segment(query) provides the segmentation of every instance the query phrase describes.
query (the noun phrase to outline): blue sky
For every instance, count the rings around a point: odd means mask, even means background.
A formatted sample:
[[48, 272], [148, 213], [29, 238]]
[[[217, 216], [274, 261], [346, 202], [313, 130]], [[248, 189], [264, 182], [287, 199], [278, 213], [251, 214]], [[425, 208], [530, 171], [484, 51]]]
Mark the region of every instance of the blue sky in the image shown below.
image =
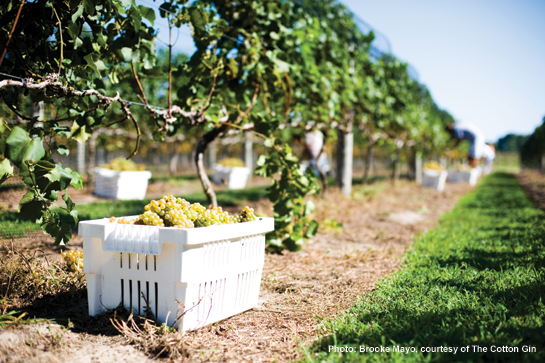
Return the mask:
[[[494, 141], [508, 133], [529, 134], [540, 124], [545, 114], [545, 0], [451, 0], [447, 1], [417, 0], [343, 0], [345, 4], [358, 16], [388, 39], [393, 53], [416, 69], [420, 82], [427, 86], [437, 104], [448, 111], [460, 122], [470, 122], [480, 127], [488, 141]], [[191, 54], [194, 48], [189, 29], [181, 29], [175, 49]], [[158, 19], [156, 25], [160, 30], [160, 39], [168, 43], [168, 27], [163, 19]], [[140, 4], [158, 6], [161, 2], [154, 3], [149, 0], [139, 0]]]

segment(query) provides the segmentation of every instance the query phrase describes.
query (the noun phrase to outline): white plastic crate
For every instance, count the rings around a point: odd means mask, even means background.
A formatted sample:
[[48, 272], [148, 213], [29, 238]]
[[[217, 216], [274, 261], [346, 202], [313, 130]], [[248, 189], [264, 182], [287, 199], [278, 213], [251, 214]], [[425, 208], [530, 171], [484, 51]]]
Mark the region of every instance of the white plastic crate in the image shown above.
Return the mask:
[[191, 330], [226, 318], [256, 306], [258, 297], [264, 261], [265, 233], [274, 230], [274, 218], [259, 218], [255, 221], [235, 224], [185, 229], [111, 223], [106, 219], [79, 222], [79, 234], [83, 237], [84, 259], [84, 269], [87, 279], [89, 314], [93, 316], [121, 304], [138, 315], [144, 315], [148, 308], [158, 321], [173, 324], [181, 331]]
[[448, 180], [449, 183], [469, 183], [473, 187], [476, 183], [481, 174], [481, 168], [474, 168], [468, 171], [451, 170], [449, 171]]
[[230, 189], [244, 189], [246, 185], [248, 178], [250, 174], [250, 169], [246, 167], [229, 167], [218, 164], [213, 166], [213, 182], [217, 184], [224, 184]]
[[151, 172], [147, 171], [118, 171], [102, 168], [95, 168], [94, 181], [94, 194], [101, 197], [113, 199], [128, 200], [136, 199], [140, 200], [145, 198], [149, 178], [151, 178]]
[[424, 169], [423, 171], [422, 186], [427, 187], [433, 188], [439, 191], [441, 191], [444, 189], [448, 174], [448, 172], [444, 170], [443, 171], [435, 170]]

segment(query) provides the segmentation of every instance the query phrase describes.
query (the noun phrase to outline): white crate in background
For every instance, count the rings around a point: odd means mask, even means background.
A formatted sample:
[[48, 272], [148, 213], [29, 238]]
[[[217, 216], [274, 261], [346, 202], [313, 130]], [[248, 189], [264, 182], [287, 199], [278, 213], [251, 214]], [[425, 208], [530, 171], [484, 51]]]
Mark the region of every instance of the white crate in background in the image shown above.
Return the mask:
[[251, 171], [246, 167], [232, 167], [224, 166], [216, 163], [213, 167], [213, 182], [217, 184], [222, 184], [226, 185], [230, 189], [244, 189]]
[[83, 237], [84, 259], [84, 269], [87, 279], [89, 314], [94, 316], [121, 304], [138, 315], [144, 315], [148, 308], [158, 321], [177, 326], [180, 331], [191, 330], [226, 318], [256, 306], [258, 297], [264, 261], [265, 233], [274, 230], [274, 218], [259, 218], [252, 222], [187, 229], [111, 223], [106, 219], [79, 222], [79, 234]]
[[127, 200], [131, 200], [135, 199], [140, 200], [144, 199], [147, 189], [148, 181], [151, 177], [151, 172], [147, 171], [118, 171], [102, 168], [95, 168], [94, 179], [94, 194], [101, 197], [113, 199]]
[[441, 191], [444, 189], [448, 174], [448, 172], [444, 170], [441, 171], [437, 170], [424, 169], [423, 171], [422, 186], [432, 188]]
[[469, 171], [449, 170], [448, 181], [450, 183], [469, 183], [473, 187], [476, 183], [481, 174], [481, 169], [478, 167], [470, 169]]

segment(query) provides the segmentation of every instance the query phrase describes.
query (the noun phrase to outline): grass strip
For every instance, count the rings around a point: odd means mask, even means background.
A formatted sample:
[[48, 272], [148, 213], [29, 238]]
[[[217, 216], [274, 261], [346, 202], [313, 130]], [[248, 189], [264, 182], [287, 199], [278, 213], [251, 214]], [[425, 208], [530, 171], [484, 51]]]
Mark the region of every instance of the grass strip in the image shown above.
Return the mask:
[[464, 197], [452, 211], [441, 218], [438, 227], [419, 236], [412, 249], [405, 255], [403, 268], [376, 284], [375, 291], [363, 297], [343, 315], [320, 322], [326, 335], [306, 352], [306, 360], [317, 362], [372, 362], [379, 361], [428, 362], [477, 361], [522, 362], [545, 361], [545, 214], [533, 206], [512, 175], [504, 173], [495, 173], [482, 180], [474, 191]]
[[21, 219], [19, 213], [15, 212], [6, 212], [4, 213], [0, 213], [0, 237], [5, 238], [12, 238], [23, 237], [29, 232], [33, 231], [40, 230], [40, 225], [31, 221], [26, 221]]

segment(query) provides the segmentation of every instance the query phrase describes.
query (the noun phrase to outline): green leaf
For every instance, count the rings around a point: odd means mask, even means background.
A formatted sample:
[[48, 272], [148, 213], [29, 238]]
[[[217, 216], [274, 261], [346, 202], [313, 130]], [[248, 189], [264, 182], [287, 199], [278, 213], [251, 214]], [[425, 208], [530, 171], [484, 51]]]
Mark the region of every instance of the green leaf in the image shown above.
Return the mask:
[[82, 15], [84, 10], [84, 6], [81, 2], [77, 9], [75, 13], [73, 14], [72, 15], [71, 20], [72, 18], [72, 23], [75, 23], [78, 18]]
[[102, 60], [97, 60], [95, 63], [96, 66], [99, 71], [101, 71], [107, 69], [106, 65], [105, 64]]
[[22, 206], [20, 203], [20, 215], [23, 220], [28, 220], [35, 221], [41, 218], [42, 216], [42, 209], [43, 205], [41, 201], [36, 200], [32, 200], [32, 201], [25, 203]]
[[4, 159], [0, 164], [0, 184], [1, 184], [13, 175], [13, 171], [14, 171], [13, 167], [9, 161], [8, 159]]
[[42, 143], [42, 139], [38, 137], [34, 138], [34, 140], [33, 138], [27, 146], [23, 155], [23, 161], [31, 159], [33, 159], [35, 163], [42, 159], [45, 155], [45, 150], [43, 147]]
[[55, 182], [59, 182], [60, 190], [65, 190], [71, 182], [73, 178], [72, 174], [72, 170], [68, 168], [64, 169], [60, 163], [55, 164], [55, 168], [51, 170], [43, 176], [51, 182], [47, 185], [45, 189], [51, 184]]
[[290, 71], [290, 64], [282, 60], [278, 59], [277, 54], [277, 53], [270, 50], [265, 53], [270, 60], [275, 66], [275, 70], [278, 74], [282, 74], [286, 73]]
[[288, 250], [292, 252], [296, 252], [302, 249], [302, 245], [298, 243], [296, 241], [290, 237], [291, 238], [286, 238], [282, 243], [285, 247]]
[[68, 194], [68, 191], [65, 191], [65, 193], [62, 198], [64, 200], [68, 210], [72, 211], [75, 205], [75, 204], [71, 199]]
[[74, 221], [75, 225], [77, 225], [79, 221], [78, 216], [78, 211], [76, 210], [72, 210], [71, 212], [70, 210], [70, 215], [71, 215]]
[[69, 155], [69, 149], [64, 145], [59, 145], [57, 148], [57, 152], [61, 155]]
[[54, 214], [49, 220], [42, 224], [42, 228], [44, 232], [49, 234], [56, 239], [55, 240], [54, 245], [64, 245], [71, 239], [72, 235], [72, 231], [70, 225], [64, 222], [60, 223], [60, 228], [59, 225], [59, 219], [58, 214], [54, 213]]
[[68, 242], [69, 242], [72, 236], [72, 232], [71, 228], [69, 224], [63, 222], [62, 224], [61, 222], [61, 227], [58, 235], [56, 236], [54, 244], [57, 245], [64, 245]]
[[77, 37], [74, 42], [74, 49], [76, 49], [82, 45], [83, 45], [83, 41], [78, 37]]
[[21, 163], [24, 152], [27, 145], [30, 141], [29, 134], [24, 130], [19, 127], [15, 127], [11, 132], [8, 137], [6, 141], [6, 145], [8, 148], [7, 156], [17, 165]]
[[71, 131], [72, 138], [78, 142], [84, 142], [88, 139], [90, 138], [91, 134], [86, 132], [86, 125], [81, 126], [75, 121], [74, 121], [72, 126]]
[[195, 6], [193, 6], [187, 10], [191, 19], [191, 25], [196, 38], [201, 38], [205, 35], [206, 31], [206, 20], [204, 15], [203, 10]]
[[4, 120], [0, 119], [0, 153], [2, 156], [5, 152], [6, 141], [10, 133], [10, 132], [6, 125], [5, 126]]
[[88, 66], [92, 68], [99, 76], [100, 77], [102, 77], [96, 63], [99, 59], [98, 60], [98, 55], [93, 53], [89, 53], [89, 54], [83, 57], [83, 59], [87, 62]]
[[82, 175], [75, 171], [74, 171], [70, 174], [72, 175], [72, 179], [70, 183], [74, 188], [79, 190], [84, 188], [83, 187]]
[[35, 198], [35, 192], [34, 190], [31, 190], [27, 191], [21, 200], [18, 207], [18, 211], [21, 212], [21, 207], [22, 209], [23, 205], [28, 203], [34, 200]]
[[258, 159], [257, 164], [259, 166], [264, 166], [268, 159], [267, 156], [263, 155], [260, 155]]
[[139, 5], [138, 7], [142, 16], [143, 17], [149, 21], [153, 27], [156, 16], [154, 9], [149, 8], [142, 5]]
[[120, 49], [121, 52], [125, 62], [131, 62], [132, 60], [132, 49], [127, 47], [124, 47]]
[[48, 199], [54, 201], [56, 201], [58, 198], [58, 191], [56, 190], [52, 190], [49, 192], [49, 196]]
[[306, 216], [310, 215], [315, 209], [316, 208], [314, 203], [312, 201], [308, 201], [305, 205], [305, 209], [304, 214]]
[[46, 155], [43, 147], [41, 138], [37, 137], [33, 139], [30, 139], [29, 135], [26, 131], [19, 127], [14, 127], [6, 141], [6, 144], [8, 148], [7, 156], [17, 167], [26, 160], [32, 159], [37, 162]]
[[319, 226], [318, 222], [316, 220], [312, 220], [307, 227], [305, 235], [305, 238], [309, 238], [315, 236], [317, 233]]
[[65, 136], [69, 138], [71, 134], [70, 133], [70, 128], [67, 126], [54, 126], [56, 127], [52, 127], [51, 129], [60, 136]]

